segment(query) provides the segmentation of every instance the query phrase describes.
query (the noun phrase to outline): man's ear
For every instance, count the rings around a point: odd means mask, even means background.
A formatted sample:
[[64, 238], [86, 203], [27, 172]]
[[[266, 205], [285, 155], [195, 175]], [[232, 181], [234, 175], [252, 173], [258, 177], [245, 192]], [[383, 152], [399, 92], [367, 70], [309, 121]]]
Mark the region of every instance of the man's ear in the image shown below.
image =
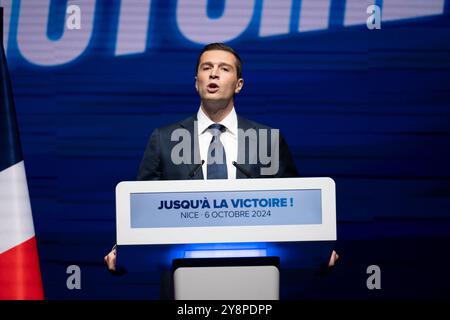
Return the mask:
[[241, 91], [244, 84], [244, 82], [243, 78], [239, 78], [241, 79], [238, 79], [238, 81], [236, 85], [235, 92], [235, 94], [239, 93]]
[[197, 76], [195, 76], [195, 86], [197, 93], [199, 91], [198, 86], [197, 80]]

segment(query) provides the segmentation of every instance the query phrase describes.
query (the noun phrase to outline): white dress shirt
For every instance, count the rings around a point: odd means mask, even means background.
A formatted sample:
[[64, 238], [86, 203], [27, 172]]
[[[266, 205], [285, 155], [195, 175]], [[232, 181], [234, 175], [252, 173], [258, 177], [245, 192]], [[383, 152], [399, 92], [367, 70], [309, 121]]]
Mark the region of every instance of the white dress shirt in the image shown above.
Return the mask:
[[[221, 132], [220, 139], [224, 147], [226, 155], [228, 179], [236, 179], [236, 167], [231, 163], [237, 160], [238, 141], [237, 136], [238, 130], [237, 115], [233, 106], [233, 108], [230, 113], [221, 121], [218, 123], [224, 125], [227, 131]], [[207, 178], [207, 162], [209, 145], [213, 137], [212, 133], [208, 128], [210, 125], [215, 123], [205, 114], [200, 106], [197, 116], [199, 148], [201, 158], [206, 163], [202, 166], [203, 176], [206, 181]]]

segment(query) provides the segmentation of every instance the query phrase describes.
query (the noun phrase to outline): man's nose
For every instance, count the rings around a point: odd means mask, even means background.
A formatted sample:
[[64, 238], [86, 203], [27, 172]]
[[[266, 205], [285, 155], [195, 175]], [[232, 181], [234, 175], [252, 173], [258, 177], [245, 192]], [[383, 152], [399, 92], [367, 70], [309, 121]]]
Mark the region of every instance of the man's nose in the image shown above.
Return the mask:
[[210, 78], [215, 79], [215, 78], [219, 78], [219, 70], [217, 68], [213, 68], [211, 69]]

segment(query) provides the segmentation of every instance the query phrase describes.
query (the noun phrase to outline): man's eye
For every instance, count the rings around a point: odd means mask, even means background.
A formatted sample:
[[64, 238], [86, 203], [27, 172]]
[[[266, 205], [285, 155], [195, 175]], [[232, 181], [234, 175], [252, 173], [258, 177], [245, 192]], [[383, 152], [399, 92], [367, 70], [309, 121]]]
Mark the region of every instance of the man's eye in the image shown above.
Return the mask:
[[209, 66], [205, 66], [201, 69], [204, 70], [208, 70], [211, 68]]
[[221, 69], [228, 72], [230, 70], [226, 67], [224, 67]]

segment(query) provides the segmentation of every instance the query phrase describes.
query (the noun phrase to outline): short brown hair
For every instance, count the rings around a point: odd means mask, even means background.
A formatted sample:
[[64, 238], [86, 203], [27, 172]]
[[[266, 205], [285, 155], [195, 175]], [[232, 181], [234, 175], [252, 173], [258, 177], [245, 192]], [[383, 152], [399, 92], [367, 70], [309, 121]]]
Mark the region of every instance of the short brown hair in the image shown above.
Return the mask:
[[203, 53], [207, 51], [217, 50], [226, 51], [232, 53], [236, 59], [237, 63], [236, 65], [237, 73], [237, 77], [238, 79], [242, 77], [242, 64], [241, 60], [239, 56], [235, 50], [229, 46], [228, 46], [223, 43], [210, 43], [205, 46], [201, 52], [198, 57], [196, 68], [196, 74], [198, 73], [199, 63], [200, 63], [200, 59]]

